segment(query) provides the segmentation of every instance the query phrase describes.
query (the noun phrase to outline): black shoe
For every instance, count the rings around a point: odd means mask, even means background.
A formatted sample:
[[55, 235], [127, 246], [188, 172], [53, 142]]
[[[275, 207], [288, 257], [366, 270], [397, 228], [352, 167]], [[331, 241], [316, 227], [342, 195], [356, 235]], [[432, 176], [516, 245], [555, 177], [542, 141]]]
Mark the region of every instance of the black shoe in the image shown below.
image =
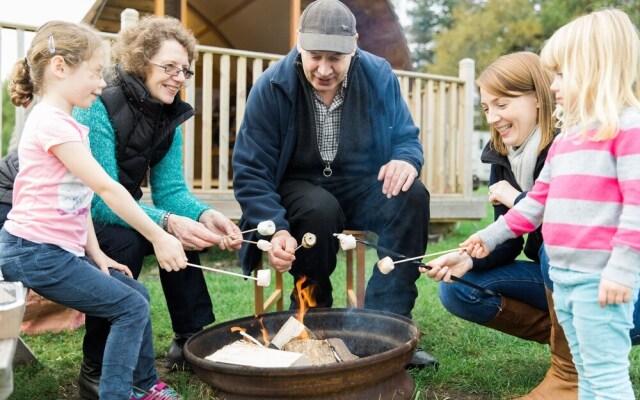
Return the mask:
[[81, 366], [78, 382], [79, 390], [79, 394], [82, 399], [95, 400], [99, 400], [99, 385], [102, 365], [84, 357]]
[[187, 335], [178, 335], [174, 338], [166, 355], [165, 367], [173, 371], [192, 371], [191, 365], [185, 358], [183, 352], [183, 347], [186, 342], [193, 334]]
[[416, 349], [409, 363], [406, 368], [408, 369], [412, 368], [417, 369], [422, 369], [428, 367], [432, 367], [437, 370], [439, 367], [439, 363], [436, 358], [435, 358], [426, 352], [420, 347], [416, 347]]

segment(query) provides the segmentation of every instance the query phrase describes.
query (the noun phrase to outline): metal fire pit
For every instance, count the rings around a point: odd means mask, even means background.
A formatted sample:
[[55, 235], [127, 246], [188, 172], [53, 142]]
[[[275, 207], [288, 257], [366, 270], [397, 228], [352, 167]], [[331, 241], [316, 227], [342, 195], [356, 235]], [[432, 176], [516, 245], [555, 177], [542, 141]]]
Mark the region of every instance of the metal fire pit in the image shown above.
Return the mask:
[[[418, 342], [419, 330], [416, 324], [410, 319], [390, 313], [359, 309], [311, 309], [304, 315], [304, 324], [320, 338], [338, 338], [343, 340], [351, 352], [361, 358], [356, 360], [318, 366], [281, 368], [262, 368], [216, 363], [203, 359], [239, 337], [229, 330], [234, 326], [245, 328], [247, 333], [256, 338], [262, 338], [259, 321], [253, 316], [227, 322], [208, 328], [193, 336], [184, 347], [184, 353], [199, 378], [213, 387], [220, 398], [229, 400], [270, 399], [310, 399], [319, 400], [374, 399], [378, 400], [393, 399], [410, 399], [416, 385], [405, 369], [411, 358]], [[293, 310], [262, 315], [264, 326], [272, 337], [291, 316], [296, 314]]]

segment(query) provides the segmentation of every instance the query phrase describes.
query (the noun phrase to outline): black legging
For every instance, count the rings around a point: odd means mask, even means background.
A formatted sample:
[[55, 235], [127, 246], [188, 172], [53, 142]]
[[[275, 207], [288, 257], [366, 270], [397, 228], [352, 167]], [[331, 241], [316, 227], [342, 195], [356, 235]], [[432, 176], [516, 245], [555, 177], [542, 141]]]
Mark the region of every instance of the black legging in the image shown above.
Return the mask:
[[[160, 269], [160, 277], [172, 324], [173, 331], [178, 334], [195, 333], [215, 320], [211, 301], [202, 271], [195, 268], [187, 268], [176, 272], [170, 272]], [[153, 253], [153, 245], [135, 230], [119, 226], [94, 223], [97, 237], [101, 248], [104, 253], [116, 261], [128, 266], [137, 280], [140, 273], [144, 257]], [[96, 363], [101, 363], [106, 341], [110, 327], [110, 323], [104, 319], [86, 316], [86, 331], [83, 344], [83, 351], [85, 356]], [[189, 263], [200, 264], [199, 252], [186, 252]]]

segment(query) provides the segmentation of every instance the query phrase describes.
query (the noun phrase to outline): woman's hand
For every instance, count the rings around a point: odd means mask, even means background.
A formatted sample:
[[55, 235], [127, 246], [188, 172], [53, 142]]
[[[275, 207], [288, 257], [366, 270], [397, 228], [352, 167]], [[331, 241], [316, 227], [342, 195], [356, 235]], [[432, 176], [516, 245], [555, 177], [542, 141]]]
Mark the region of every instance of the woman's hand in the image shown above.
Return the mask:
[[100, 269], [103, 272], [108, 275], [110, 275], [109, 268], [119, 271], [132, 278], [133, 278], [132, 273], [129, 268], [125, 265], [117, 262], [109, 257], [103, 252], [101, 250], [88, 255], [92, 260]]
[[296, 239], [292, 237], [288, 231], [282, 230], [274, 234], [271, 239], [272, 249], [266, 253], [268, 253], [269, 264], [280, 272], [285, 272], [291, 269], [291, 265], [295, 259], [295, 248], [297, 247], [297, 243]]
[[[215, 243], [223, 250], [235, 251], [240, 249], [243, 237], [240, 230], [230, 219], [220, 212], [212, 209], [209, 209], [201, 214], [200, 221], [207, 229], [217, 235], [219, 236]], [[221, 236], [234, 235], [231, 236], [220, 239]]]
[[430, 270], [423, 267], [419, 267], [420, 272], [425, 274], [436, 282], [441, 281], [448, 283], [452, 283], [451, 276], [461, 277], [473, 268], [473, 262], [471, 258], [468, 254], [463, 252], [464, 253], [449, 253], [435, 259], [425, 264], [431, 267]]
[[490, 252], [482, 240], [477, 234], [473, 234], [464, 242], [460, 243], [459, 247], [465, 250], [469, 256], [476, 258], [485, 258]]
[[614, 282], [608, 279], [602, 277], [600, 282], [598, 294], [598, 302], [601, 307], [604, 307], [609, 304], [617, 304], [628, 303], [631, 298], [631, 292], [632, 288], [628, 286]]
[[516, 198], [522, 193], [515, 189], [510, 183], [505, 180], [502, 180], [490, 186], [488, 194], [489, 196], [489, 200], [493, 205], [497, 205], [502, 204], [510, 208], [514, 206]]

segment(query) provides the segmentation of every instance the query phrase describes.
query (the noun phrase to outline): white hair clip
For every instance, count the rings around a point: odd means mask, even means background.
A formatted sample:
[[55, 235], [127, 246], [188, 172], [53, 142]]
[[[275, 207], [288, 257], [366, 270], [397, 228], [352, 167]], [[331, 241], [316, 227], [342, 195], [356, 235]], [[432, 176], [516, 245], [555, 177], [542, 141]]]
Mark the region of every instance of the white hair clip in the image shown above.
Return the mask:
[[48, 38], [48, 49], [51, 54], [54, 54], [56, 51], [55, 43], [53, 35], [50, 35]]

